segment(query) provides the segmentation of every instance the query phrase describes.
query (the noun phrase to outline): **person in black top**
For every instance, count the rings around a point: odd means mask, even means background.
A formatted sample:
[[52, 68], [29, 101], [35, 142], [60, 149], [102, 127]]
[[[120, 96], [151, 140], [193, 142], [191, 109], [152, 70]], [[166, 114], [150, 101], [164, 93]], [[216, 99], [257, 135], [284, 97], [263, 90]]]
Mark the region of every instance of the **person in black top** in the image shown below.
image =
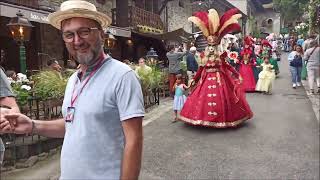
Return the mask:
[[192, 78], [193, 80], [193, 78], [196, 73], [198, 69], [198, 64], [195, 57], [196, 51], [196, 46], [195, 48], [194, 46], [190, 48], [190, 54], [189, 52], [186, 59], [187, 63], [187, 69], [188, 81], [189, 83]]

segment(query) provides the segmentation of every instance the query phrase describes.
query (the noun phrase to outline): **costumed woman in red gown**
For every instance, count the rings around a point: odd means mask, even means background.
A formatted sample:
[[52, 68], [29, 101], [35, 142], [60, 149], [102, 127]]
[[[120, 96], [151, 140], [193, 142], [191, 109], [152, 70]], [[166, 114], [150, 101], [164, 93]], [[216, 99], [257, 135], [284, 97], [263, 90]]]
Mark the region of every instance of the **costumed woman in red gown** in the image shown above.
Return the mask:
[[208, 45], [200, 57], [200, 67], [192, 81], [196, 84], [194, 89], [187, 99], [180, 114], [180, 120], [192, 125], [204, 126], [218, 128], [234, 127], [251, 118], [253, 114], [245, 98], [245, 95], [240, 86], [241, 78], [235, 69], [224, 60], [227, 58], [227, 53], [221, 50], [219, 44], [223, 36], [228, 33], [234, 31], [240, 31], [241, 29], [237, 20], [242, 16], [239, 14], [235, 14], [239, 11], [236, 9], [232, 9], [226, 12], [219, 20], [219, 16], [216, 10], [210, 8], [209, 13], [205, 12], [198, 12], [193, 16], [188, 19], [197, 25], [203, 33], [203, 35], [207, 37]]
[[250, 36], [246, 36], [244, 40], [244, 47], [242, 51], [241, 49], [240, 55], [239, 68], [239, 72], [243, 79], [242, 88], [247, 92], [255, 92], [256, 85], [258, 74], [257, 77], [255, 77], [256, 61], [254, 52], [253, 47], [253, 41], [251, 37]]

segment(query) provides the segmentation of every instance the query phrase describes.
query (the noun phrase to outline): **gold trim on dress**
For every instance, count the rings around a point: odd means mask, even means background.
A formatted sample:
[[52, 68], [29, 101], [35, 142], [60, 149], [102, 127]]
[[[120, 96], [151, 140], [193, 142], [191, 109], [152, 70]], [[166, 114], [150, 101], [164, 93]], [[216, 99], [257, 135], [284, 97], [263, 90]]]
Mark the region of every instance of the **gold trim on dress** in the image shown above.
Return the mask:
[[204, 126], [220, 128], [235, 127], [242, 123], [243, 122], [251, 118], [249, 117], [251, 116], [246, 116], [246, 117], [239, 120], [238, 120], [231, 122], [213, 122], [201, 120], [192, 120], [188, 118], [184, 117], [180, 115], [179, 120], [183, 121], [190, 124], [200, 126]]

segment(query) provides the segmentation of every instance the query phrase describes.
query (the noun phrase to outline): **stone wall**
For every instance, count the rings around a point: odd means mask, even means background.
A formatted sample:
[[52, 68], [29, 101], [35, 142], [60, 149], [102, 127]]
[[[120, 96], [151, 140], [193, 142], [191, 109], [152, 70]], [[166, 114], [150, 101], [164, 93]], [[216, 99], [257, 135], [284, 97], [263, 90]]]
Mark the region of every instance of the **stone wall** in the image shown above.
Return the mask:
[[280, 14], [275, 12], [274, 11], [270, 9], [271, 10], [266, 9], [264, 13], [257, 13], [255, 18], [256, 18], [259, 29], [263, 26], [263, 21], [264, 21], [269, 18], [273, 20], [273, 22], [272, 26], [268, 27], [265, 27], [265, 32], [269, 33], [273, 33], [278, 34], [280, 33]]
[[232, 4], [232, 5], [236, 7], [246, 15], [248, 15], [248, 3], [247, 1], [249, 0], [227, 0], [228, 2]]
[[[192, 26], [191, 22], [188, 22], [187, 20], [192, 14], [192, 6], [188, 5], [189, 1], [184, 1], [184, 7], [180, 7], [179, 4], [179, 0], [176, 0], [169, 2], [167, 5], [168, 26], [168, 32], [170, 32], [176, 30], [180, 28], [184, 28], [185, 31], [191, 33], [192, 31]], [[161, 15], [162, 21], [165, 22], [165, 14], [164, 16], [165, 11], [163, 11]]]

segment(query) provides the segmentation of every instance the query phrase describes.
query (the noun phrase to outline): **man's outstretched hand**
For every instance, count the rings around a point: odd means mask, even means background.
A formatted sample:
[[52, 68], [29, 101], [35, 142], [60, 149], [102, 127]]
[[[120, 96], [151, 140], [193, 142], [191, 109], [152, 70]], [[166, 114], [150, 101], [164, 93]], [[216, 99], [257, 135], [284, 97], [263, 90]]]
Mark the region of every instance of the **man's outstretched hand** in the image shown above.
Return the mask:
[[4, 115], [3, 119], [9, 122], [11, 129], [11, 133], [20, 134], [31, 134], [32, 132], [33, 125], [32, 124], [32, 120], [28, 117], [20, 113], [10, 113], [12, 114], [8, 114]]

